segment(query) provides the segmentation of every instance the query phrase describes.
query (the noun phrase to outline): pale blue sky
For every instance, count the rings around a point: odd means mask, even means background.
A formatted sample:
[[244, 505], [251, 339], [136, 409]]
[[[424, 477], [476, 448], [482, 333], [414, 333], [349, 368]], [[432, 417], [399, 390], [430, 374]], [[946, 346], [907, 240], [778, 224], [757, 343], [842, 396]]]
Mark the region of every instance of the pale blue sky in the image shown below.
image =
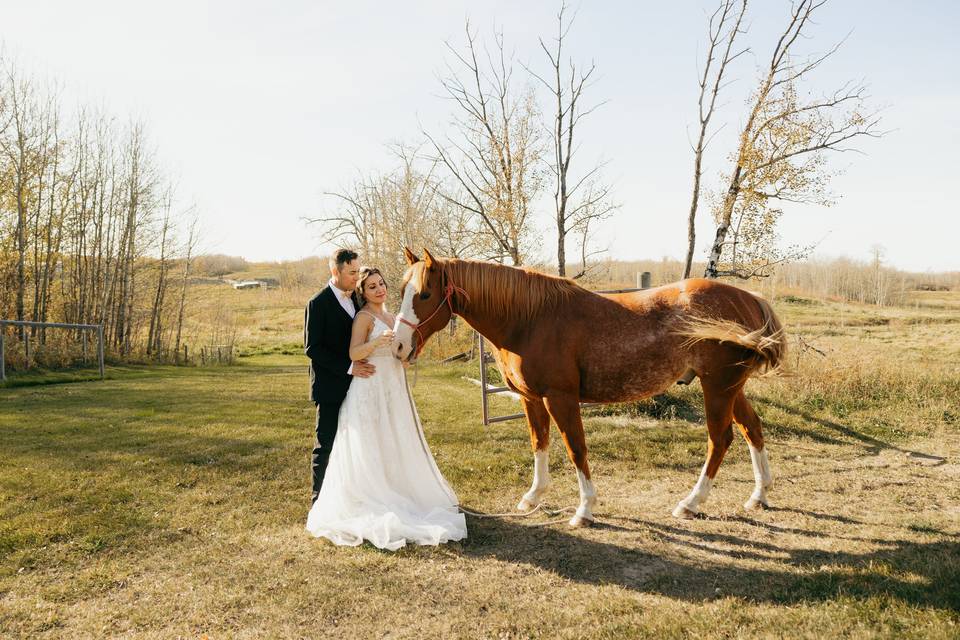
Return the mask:
[[[446, 39], [459, 44], [467, 14], [486, 37], [496, 22], [520, 61], [543, 68], [536, 37], [552, 35], [557, 2], [284, 2], [280, 3], [172, 1], [160, 3], [1, 0], [0, 36], [7, 49], [38, 72], [62, 80], [66, 100], [98, 103], [122, 119], [133, 113], [144, 119], [170, 174], [178, 178], [181, 199], [199, 204], [206, 230], [206, 249], [261, 260], [296, 258], [323, 251], [301, 217], [314, 217], [333, 205], [320, 194], [346, 184], [356, 173], [390, 166], [386, 142], [418, 140], [418, 121], [431, 130], [442, 128], [450, 106], [437, 97]], [[823, 239], [819, 253], [866, 259], [872, 244], [882, 244], [892, 265], [916, 271], [960, 269], [956, 150], [960, 145], [960, 47], [956, 40], [960, 11], [955, 3], [835, 0], [822, 9], [803, 50], [821, 52], [852, 31], [845, 45], [814, 78], [810, 88], [827, 91], [848, 79], [865, 79], [875, 106], [885, 107], [883, 126], [888, 136], [859, 145], [866, 155], [842, 154], [833, 160], [844, 172], [832, 185], [841, 198], [835, 207], [789, 206], [781, 227], [785, 241], [803, 244]], [[683, 257], [692, 166], [688, 137], [696, 120], [696, 71], [708, 12], [716, 3], [694, 0], [687, 2], [581, 2], [570, 42], [574, 58], [597, 61], [599, 76], [591, 97], [610, 102], [583, 125], [582, 162], [604, 158], [622, 210], [602, 228], [599, 239], [616, 259]], [[710, 182], [716, 182], [743, 110], [743, 96], [756, 76], [756, 64], [765, 60], [789, 5], [781, 0], [755, 0], [747, 39], [756, 57], [740, 65], [717, 121], [729, 123], [715, 141], [705, 168]], [[705, 210], [698, 231], [698, 259], [713, 232]], [[545, 198], [540, 209], [546, 227], [550, 200]]]

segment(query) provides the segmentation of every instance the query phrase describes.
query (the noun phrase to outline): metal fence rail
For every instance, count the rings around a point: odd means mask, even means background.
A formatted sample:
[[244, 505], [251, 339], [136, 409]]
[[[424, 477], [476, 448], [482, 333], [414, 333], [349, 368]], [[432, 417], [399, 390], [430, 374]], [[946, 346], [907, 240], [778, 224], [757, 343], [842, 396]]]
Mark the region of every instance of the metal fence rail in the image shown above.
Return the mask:
[[[0, 319], [0, 381], [6, 380], [5, 363], [5, 329], [7, 325], [23, 327], [54, 328], [77, 329], [81, 330], [83, 359], [86, 360], [87, 342], [87, 331], [97, 330], [98, 350], [98, 362], [100, 378], [104, 379], [104, 341], [102, 324], [82, 324], [5, 320]], [[28, 365], [30, 360], [30, 336], [29, 332], [23, 332], [26, 358]]]
[[[482, 419], [484, 427], [496, 423], [525, 417], [524, 412], [501, 416], [490, 416], [489, 405], [489, 395], [512, 391], [506, 386], [495, 387], [489, 386], [486, 367], [488, 363], [495, 361], [492, 355], [486, 350], [484, 337], [477, 332], [479, 347], [481, 399]], [[650, 272], [644, 272], [638, 275], [638, 287], [634, 288], [611, 290], [596, 291], [593, 293], [608, 294], [629, 293], [644, 290], [650, 288]], [[589, 403], [581, 403], [581, 406], [595, 406]]]

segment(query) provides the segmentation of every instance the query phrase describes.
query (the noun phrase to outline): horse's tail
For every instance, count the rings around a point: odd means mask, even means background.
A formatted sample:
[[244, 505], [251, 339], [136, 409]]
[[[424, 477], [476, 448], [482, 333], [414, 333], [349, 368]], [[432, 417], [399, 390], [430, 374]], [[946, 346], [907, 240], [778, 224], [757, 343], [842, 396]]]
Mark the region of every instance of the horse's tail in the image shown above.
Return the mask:
[[781, 322], [767, 300], [754, 293], [751, 297], [755, 299], [761, 311], [762, 321], [760, 326], [751, 330], [740, 323], [729, 319], [696, 317], [685, 321], [677, 333], [687, 338], [686, 345], [691, 345], [704, 340], [734, 343], [752, 352], [752, 356], [747, 362], [752, 369], [773, 374], [779, 372], [785, 359], [787, 348], [787, 337]]

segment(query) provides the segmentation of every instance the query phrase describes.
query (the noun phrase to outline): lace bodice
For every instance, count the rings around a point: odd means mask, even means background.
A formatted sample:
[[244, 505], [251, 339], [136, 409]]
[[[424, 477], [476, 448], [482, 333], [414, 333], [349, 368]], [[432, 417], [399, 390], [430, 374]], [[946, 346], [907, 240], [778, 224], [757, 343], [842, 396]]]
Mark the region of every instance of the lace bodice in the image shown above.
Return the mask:
[[[368, 340], [373, 339], [380, 335], [386, 330], [393, 330], [393, 327], [389, 326], [379, 318], [371, 313], [364, 311], [359, 312], [371, 316], [375, 321]], [[393, 353], [390, 345], [377, 347], [367, 358], [382, 357], [393, 357]]]

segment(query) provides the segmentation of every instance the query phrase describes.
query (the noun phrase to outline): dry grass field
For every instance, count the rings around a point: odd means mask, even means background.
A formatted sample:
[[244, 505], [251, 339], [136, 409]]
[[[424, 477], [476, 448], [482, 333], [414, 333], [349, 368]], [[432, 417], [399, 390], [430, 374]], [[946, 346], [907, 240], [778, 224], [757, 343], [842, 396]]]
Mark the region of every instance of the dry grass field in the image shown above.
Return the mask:
[[[919, 292], [908, 306], [882, 309], [786, 295], [775, 302], [794, 338], [790, 376], [751, 381], [747, 392], [766, 424], [775, 481], [770, 510], [746, 513], [741, 505], [752, 489], [752, 472], [745, 444], [735, 441], [700, 520], [676, 521], [669, 512], [694, 484], [706, 450], [698, 385], [641, 404], [589, 409], [586, 424], [600, 502], [597, 527], [575, 530], [545, 513], [528, 518], [468, 518], [469, 539], [438, 548], [406, 548], [393, 554], [370, 547], [338, 548], [305, 535], [312, 408], [306, 396], [305, 360], [296, 353], [303, 301], [275, 292], [227, 292], [220, 302], [237, 314], [238, 338], [248, 355], [232, 368], [109, 368], [109, 380], [0, 388], [0, 631], [2, 637], [304, 638], [957, 638], [960, 633], [960, 294]], [[509, 512], [528, 485], [533, 467], [524, 425], [519, 422], [480, 426], [478, 388], [462, 379], [475, 373], [475, 363], [420, 366], [414, 391], [432, 450], [465, 507], [489, 513]], [[555, 438], [551, 459], [554, 483], [547, 499], [553, 509], [576, 504], [575, 474]], [[515, 411], [512, 400], [496, 398], [496, 412]], [[44, 381], [22, 373], [19, 384]]]

